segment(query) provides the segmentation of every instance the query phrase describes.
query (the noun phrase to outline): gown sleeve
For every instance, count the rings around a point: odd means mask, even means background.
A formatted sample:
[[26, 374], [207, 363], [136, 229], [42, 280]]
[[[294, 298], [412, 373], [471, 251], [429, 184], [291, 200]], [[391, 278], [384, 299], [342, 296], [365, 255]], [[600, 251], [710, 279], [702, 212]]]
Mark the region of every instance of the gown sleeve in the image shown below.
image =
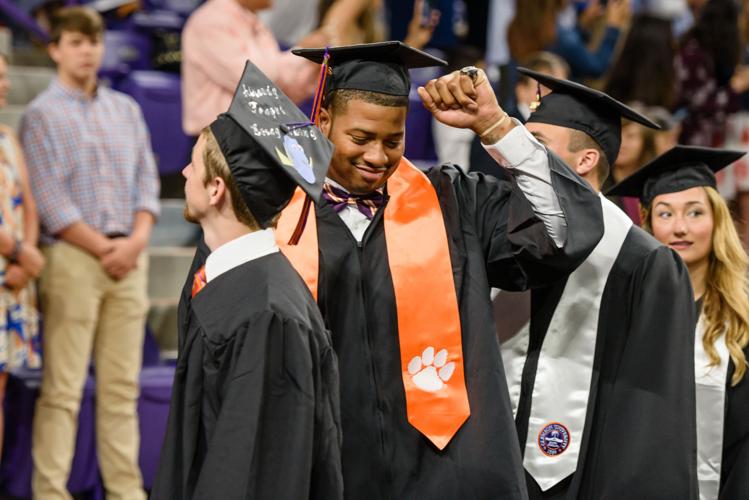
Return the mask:
[[570, 170], [552, 153], [547, 153], [549, 179], [564, 217], [565, 227], [563, 240], [558, 245], [549, 233], [549, 223], [540, 217], [510, 170], [498, 166], [496, 178], [479, 174], [460, 174], [455, 167], [443, 166], [442, 170], [451, 177], [460, 208], [463, 230], [474, 231], [481, 242], [490, 286], [510, 291], [519, 291], [551, 284], [563, 278], [575, 269], [589, 255], [603, 235], [603, 220], [600, 198], [585, 182]]

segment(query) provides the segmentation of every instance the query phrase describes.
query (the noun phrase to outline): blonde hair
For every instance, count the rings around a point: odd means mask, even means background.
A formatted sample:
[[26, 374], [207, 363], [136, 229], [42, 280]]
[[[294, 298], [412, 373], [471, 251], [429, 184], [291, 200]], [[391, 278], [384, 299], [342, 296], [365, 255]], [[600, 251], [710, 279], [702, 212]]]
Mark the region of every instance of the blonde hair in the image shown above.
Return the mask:
[[246, 204], [232, 175], [230, 169], [213, 133], [209, 126], [200, 131], [205, 140], [205, 145], [202, 155], [202, 160], [205, 166], [204, 185], [206, 185], [215, 178], [221, 178], [224, 182], [230, 195], [233, 211], [238, 221], [253, 230], [257, 230], [261, 229], [259, 225]]
[[[749, 265], [749, 258], [744, 251], [727, 206], [721, 195], [713, 187], [703, 187], [712, 209], [714, 225], [712, 235], [712, 250], [709, 257], [709, 267], [702, 308], [706, 326], [702, 341], [705, 350], [713, 366], [718, 364], [720, 360], [714, 344], [725, 330], [725, 341], [735, 368], [731, 383], [733, 387], [740, 382], [747, 370], [747, 361], [743, 350], [749, 343], [749, 281], [746, 276]], [[643, 228], [652, 234], [651, 218], [652, 204], [642, 210]]]

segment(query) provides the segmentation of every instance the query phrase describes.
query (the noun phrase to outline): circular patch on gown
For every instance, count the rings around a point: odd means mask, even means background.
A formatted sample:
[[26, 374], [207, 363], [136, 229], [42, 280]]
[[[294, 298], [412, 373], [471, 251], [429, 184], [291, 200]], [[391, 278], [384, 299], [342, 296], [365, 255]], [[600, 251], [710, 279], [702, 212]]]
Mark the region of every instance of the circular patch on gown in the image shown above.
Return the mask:
[[538, 435], [537, 443], [539, 448], [546, 456], [553, 457], [559, 456], [569, 447], [570, 437], [568, 429], [563, 425], [559, 423], [553, 422], [542, 428]]

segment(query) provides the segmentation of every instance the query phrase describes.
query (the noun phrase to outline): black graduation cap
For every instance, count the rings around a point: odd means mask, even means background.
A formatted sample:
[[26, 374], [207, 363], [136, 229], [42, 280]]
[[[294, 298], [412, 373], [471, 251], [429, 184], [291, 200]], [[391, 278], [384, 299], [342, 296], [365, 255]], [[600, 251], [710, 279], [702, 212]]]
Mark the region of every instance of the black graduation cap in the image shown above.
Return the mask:
[[604, 152], [610, 165], [614, 165], [621, 143], [621, 119], [625, 118], [653, 129], [660, 129], [658, 125], [636, 111], [602, 92], [572, 81], [555, 78], [526, 68], [519, 67], [518, 71], [552, 90], [552, 92], [542, 98], [537, 108], [531, 114], [527, 122], [545, 123], [578, 130], [587, 134], [599, 144]]
[[298, 185], [314, 200], [319, 201], [334, 146], [308, 119], [281, 90], [276, 87], [255, 65], [248, 61], [228, 111], [220, 115], [210, 126], [245, 202], [260, 226], [264, 228], [288, 203]]
[[608, 191], [606, 195], [639, 197], [643, 206], [648, 206], [657, 195], [676, 192], [696, 187], [717, 187], [715, 173], [744, 156], [747, 152], [713, 148], [677, 145], [648, 163], [639, 170], [614, 186]]
[[327, 48], [297, 49], [291, 50], [294, 54], [304, 57], [319, 64], [324, 64], [326, 52], [329, 56], [325, 94], [337, 89], [348, 89], [368, 91], [398, 96], [408, 96], [410, 91], [410, 79], [407, 69], [437, 66], [446, 66], [447, 62], [422, 51], [406, 45], [399, 41], [388, 41], [374, 43], [332, 47]]

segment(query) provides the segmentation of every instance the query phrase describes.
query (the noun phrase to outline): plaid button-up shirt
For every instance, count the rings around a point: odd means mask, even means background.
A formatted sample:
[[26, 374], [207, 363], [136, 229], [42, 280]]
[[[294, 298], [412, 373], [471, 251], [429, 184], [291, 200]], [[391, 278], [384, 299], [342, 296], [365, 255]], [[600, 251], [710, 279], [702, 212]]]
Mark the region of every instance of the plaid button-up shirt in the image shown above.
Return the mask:
[[67, 87], [55, 78], [46, 90], [30, 103], [22, 119], [21, 139], [26, 157], [32, 191], [38, 208], [43, 243], [52, 243], [59, 232], [76, 222], [84, 222], [104, 234], [120, 233], [131, 234], [135, 212], [147, 211], [158, 217], [159, 210], [159, 180], [148, 133], [140, 108], [129, 96], [100, 86], [92, 99], [82, 92]]

